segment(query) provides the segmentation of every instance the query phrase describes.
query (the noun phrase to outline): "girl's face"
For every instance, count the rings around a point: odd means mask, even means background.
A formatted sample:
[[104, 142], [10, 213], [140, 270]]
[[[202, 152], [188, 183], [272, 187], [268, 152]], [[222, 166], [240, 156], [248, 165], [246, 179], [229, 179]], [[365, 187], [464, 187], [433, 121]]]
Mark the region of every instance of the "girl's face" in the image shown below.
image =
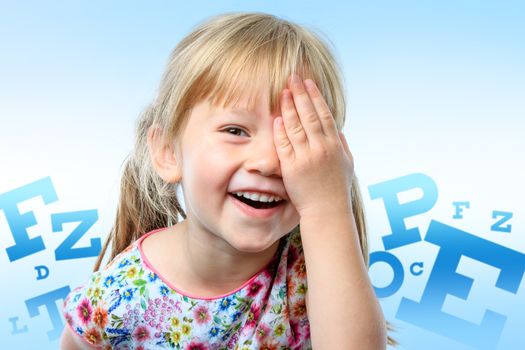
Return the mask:
[[[181, 157], [182, 186], [184, 194], [189, 229], [209, 240], [214, 246], [249, 253], [260, 252], [268, 248], [299, 224], [299, 214], [288, 199], [281, 175], [280, 164], [273, 138], [273, 120], [279, 114], [271, 114], [266, 108], [268, 104], [268, 91], [257, 94], [256, 110], [246, 111], [247, 101], [243, 96], [235, 106], [224, 108], [212, 106], [209, 100], [203, 100], [194, 106], [182, 136]], [[231, 193], [247, 189], [258, 190], [275, 193], [286, 200], [271, 215], [262, 217], [249, 214], [240, 207]]]

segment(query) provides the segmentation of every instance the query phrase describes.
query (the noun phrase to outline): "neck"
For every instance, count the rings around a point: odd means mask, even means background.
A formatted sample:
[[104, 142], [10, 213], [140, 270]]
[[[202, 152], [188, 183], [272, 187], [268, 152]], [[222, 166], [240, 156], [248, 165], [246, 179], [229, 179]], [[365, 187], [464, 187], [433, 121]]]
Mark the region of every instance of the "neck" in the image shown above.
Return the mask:
[[268, 264], [278, 249], [279, 241], [276, 242], [266, 250], [256, 253], [247, 253], [236, 250], [226, 242], [213, 234], [195, 227], [186, 220], [179, 224], [183, 226], [181, 238], [181, 257], [184, 262], [185, 275], [191, 286], [195, 286], [194, 290], [202, 297], [204, 293], [213, 296], [225, 294], [238, 288]]

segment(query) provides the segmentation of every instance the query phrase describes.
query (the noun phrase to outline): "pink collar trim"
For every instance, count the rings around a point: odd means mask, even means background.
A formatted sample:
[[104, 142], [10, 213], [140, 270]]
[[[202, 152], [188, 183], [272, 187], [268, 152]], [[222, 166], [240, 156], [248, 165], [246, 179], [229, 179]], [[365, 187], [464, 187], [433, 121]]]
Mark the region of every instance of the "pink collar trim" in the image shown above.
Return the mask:
[[267, 269], [269, 265], [273, 262], [273, 258], [269, 263], [256, 273], [248, 280], [239, 287], [234, 290], [221, 295], [209, 297], [204, 297], [193, 295], [187, 293], [182, 291], [176, 287], [163, 276], [159, 273], [157, 269], [152, 265], [148, 259], [144, 254], [142, 248], [142, 243], [144, 239], [151, 235], [155, 233], [169, 228], [165, 227], [162, 228], [156, 229], [149, 232], [140, 237], [137, 242], [137, 247], [141, 258], [147, 268], [154, 272], [167, 286], [183, 296], [193, 299], [214, 301], [213, 300], [224, 298], [231, 295], [236, 293], [244, 288], [255, 280], [259, 275], [263, 271]]

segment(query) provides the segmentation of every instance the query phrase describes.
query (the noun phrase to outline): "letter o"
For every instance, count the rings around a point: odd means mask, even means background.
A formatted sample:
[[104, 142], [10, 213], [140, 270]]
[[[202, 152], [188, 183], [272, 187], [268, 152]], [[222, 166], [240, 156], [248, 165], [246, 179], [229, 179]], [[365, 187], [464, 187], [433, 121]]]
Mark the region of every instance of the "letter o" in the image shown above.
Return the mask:
[[388, 286], [380, 288], [373, 286], [375, 293], [378, 298], [383, 298], [388, 297], [394, 294], [399, 290], [403, 283], [404, 277], [404, 272], [403, 267], [401, 263], [397, 257], [390, 253], [383, 251], [377, 251], [370, 254], [369, 268], [377, 262], [384, 262], [388, 264], [392, 269], [394, 273], [394, 276], [391, 282]]

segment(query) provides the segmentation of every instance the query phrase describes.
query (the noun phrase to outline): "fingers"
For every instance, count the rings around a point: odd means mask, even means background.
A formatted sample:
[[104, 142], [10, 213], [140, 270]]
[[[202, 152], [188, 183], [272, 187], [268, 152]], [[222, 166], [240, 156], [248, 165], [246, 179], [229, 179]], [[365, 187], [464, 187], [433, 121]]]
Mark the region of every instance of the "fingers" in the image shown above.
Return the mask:
[[307, 79], [303, 82], [297, 74], [292, 74], [288, 80], [288, 88], [284, 89], [281, 95], [282, 130], [279, 130], [278, 122], [276, 117], [274, 126], [276, 133], [275, 137], [276, 145], [280, 145], [282, 149], [291, 154], [307, 152], [306, 146], [315, 147], [323, 142], [324, 137], [335, 139], [340, 137], [338, 133], [335, 121], [328, 106], [319, 90], [315, 84], [311, 79]]
[[294, 74], [289, 78], [289, 84], [293, 93], [293, 98], [297, 115], [299, 115], [299, 119], [303, 126], [303, 128], [309, 141], [313, 141], [318, 135], [323, 134], [323, 128], [315, 107], [312, 102], [312, 100], [301, 79], [298, 75]]
[[276, 149], [280, 160], [283, 159], [295, 159], [295, 153], [284, 126], [282, 117], [276, 117], [274, 120], [274, 144], [276, 145]]
[[325, 135], [328, 136], [335, 137], [337, 134], [337, 129], [335, 121], [329, 108], [324, 98], [314, 82], [311, 79], [307, 79], [304, 81], [307, 91], [315, 109], [323, 129]]
[[282, 93], [281, 104], [281, 108], [283, 121], [286, 133], [293, 145], [293, 150], [299, 151], [295, 149], [308, 144], [307, 136], [299, 118], [293, 102], [291, 93], [288, 89], [284, 89]]

